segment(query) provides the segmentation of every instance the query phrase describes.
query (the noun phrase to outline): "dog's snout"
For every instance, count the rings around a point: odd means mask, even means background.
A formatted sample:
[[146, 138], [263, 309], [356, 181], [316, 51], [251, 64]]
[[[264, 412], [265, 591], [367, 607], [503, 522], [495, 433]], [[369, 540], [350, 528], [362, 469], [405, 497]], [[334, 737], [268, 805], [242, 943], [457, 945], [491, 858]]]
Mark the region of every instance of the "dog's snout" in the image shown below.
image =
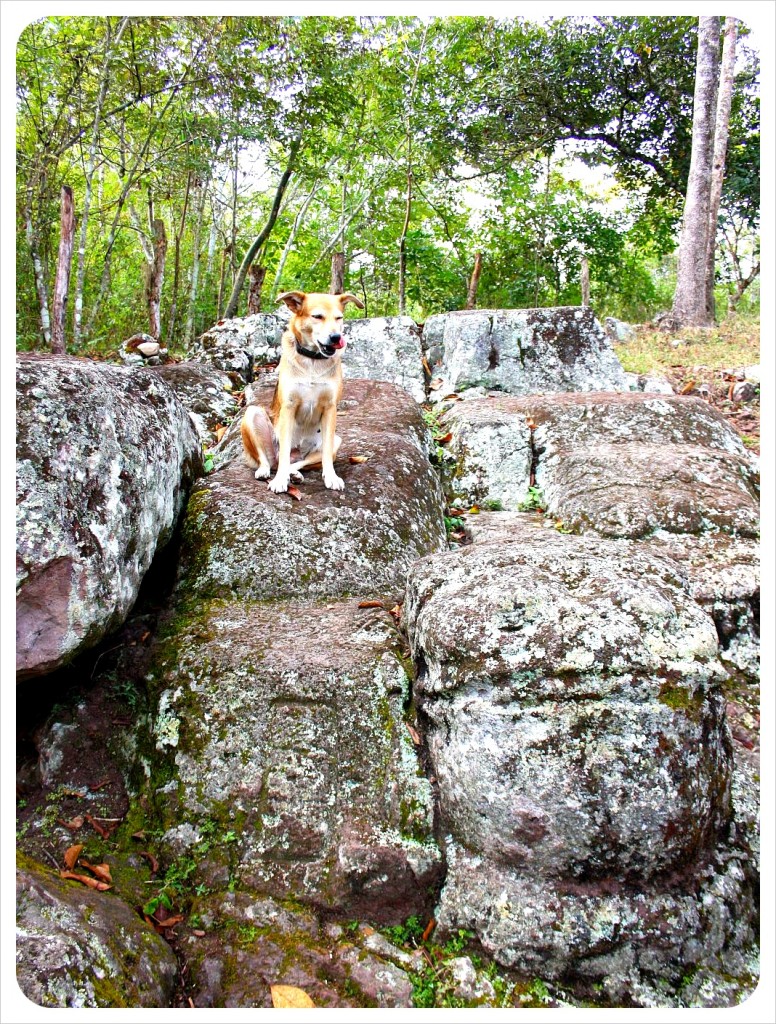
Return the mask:
[[337, 332], [332, 332], [329, 336], [329, 344], [335, 344], [340, 341], [342, 337], [341, 333]]

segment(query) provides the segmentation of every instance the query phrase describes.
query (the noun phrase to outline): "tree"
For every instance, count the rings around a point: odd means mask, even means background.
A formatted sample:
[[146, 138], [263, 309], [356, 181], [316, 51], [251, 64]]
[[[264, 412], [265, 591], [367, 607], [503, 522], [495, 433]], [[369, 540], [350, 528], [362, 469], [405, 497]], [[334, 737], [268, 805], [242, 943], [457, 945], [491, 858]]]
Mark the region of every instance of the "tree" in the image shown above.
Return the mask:
[[699, 23], [693, 119], [692, 154], [683, 217], [678, 256], [677, 282], [672, 311], [674, 325], [707, 326], [714, 323], [709, 311], [707, 263], [711, 218], [711, 198], [716, 106], [719, 80], [719, 56], [720, 22], [718, 17], [700, 17]]

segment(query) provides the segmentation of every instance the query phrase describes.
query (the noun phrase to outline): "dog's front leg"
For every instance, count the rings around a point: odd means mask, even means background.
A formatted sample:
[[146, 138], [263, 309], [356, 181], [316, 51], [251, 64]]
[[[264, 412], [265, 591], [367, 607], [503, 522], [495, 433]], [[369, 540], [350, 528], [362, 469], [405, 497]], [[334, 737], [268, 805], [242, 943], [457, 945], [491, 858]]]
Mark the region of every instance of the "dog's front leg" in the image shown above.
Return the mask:
[[292, 438], [295, 409], [293, 403], [285, 402], [281, 407], [276, 427], [279, 445], [277, 470], [274, 478], [268, 483], [268, 488], [274, 492], [279, 493], [286, 492], [289, 484], [291, 471], [291, 452]]
[[336, 411], [336, 406], [332, 404], [324, 410], [321, 421], [322, 443], [322, 475], [325, 486], [329, 489], [340, 490], [344, 489], [344, 481], [334, 472], [334, 454], [338, 445], [335, 441]]

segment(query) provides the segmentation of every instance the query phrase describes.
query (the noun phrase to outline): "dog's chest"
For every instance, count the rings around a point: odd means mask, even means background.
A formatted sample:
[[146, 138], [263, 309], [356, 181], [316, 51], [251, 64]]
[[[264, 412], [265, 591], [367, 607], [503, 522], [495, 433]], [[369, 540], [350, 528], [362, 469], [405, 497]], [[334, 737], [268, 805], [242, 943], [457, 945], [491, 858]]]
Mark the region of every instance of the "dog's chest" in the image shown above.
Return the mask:
[[327, 405], [333, 401], [330, 385], [326, 384], [309, 384], [300, 382], [294, 387], [298, 403], [296, 407], [295, 424], [295, 434], [297, 439], [301, 440], [314, 434], [318, 431], [323, 412]]

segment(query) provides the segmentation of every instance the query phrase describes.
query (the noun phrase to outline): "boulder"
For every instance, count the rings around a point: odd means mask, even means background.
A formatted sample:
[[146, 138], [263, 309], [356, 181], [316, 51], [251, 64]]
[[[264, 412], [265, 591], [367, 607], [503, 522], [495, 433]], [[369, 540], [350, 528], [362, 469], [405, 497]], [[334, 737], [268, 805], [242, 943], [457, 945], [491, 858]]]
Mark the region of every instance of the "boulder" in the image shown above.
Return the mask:
[[[403, 710], [410, 697], [406, 652], [390, 615], [381, 609], [359, 607], [359, 601], [200, 601], [176, 610], [157, 641], [148, 681], [155, 703], [153, 777], [169, 780], [153, 797], [165, 848], [173, 856], [186, 855], [202, 861], [198, 880], [213, 888], [225, 888], [230, 876], [244, 890], [295, 900], [351, 918], [362, 915], [376, 922], [396, 923], [429, 907], [429, 891], [440, 875], [440, 854], [433, 838], [431, 786], [421, 772]], [[235, 834], [235, 844], [213, 851], [201, 847], [210, 821]]]
[[758, 535], [757, 475], [748, 452], [722, 416], [702, 400], [683, 397], [651, 397], [645, 394], [571, 394], [525, 398], [498, 396], [454, 404], [443, 418], [452, 435], [446, 450], [452, 463], [450, 489], [471, 499], [499, 501], [504, 508], [518, 509], [525, 500], [533, 474], [535, 486], [541, 490], [545, 507], [570, 530], [593, 531], [606, 536], [644, 537], [660, 529], [675, 533], [725, 533], [747, 537]]
[[93, 891], [76, 882], [68, 881], [24, 858], [17, 872], [17, 923], [16, 946], [17, 980], [22, 993], [37, 1006], [59, 1008], [127, 1008], [164, 1007], [170, 1004], [177, 975], [177, 961], [172, 949], [136, 912], [111, 893]]
[[638, 998], [639, 986], [670, 976], [674, 985], [686, 971], [731, 949], [740, 953], [753, 938], [751, 849], [733, 844], [731, 793], [732, 749], [726, 723], [717, 633], [713, 620], [693, 599], [675, 565], [644, 545], [560, 534], [526, 515], [522, 526], [450, 554], [422, 559], [410, 571], [404, 617], [419, 673], [415, 689], [439, 793], [441, 827], [447, 834], [448, 873], [436, 915], [443, 930], [471, 929], [496, 960], [523, 973], [558, 979], [577, 976], [620, 987], [614, 998]]
[[79, 651], [95, 644], [123, 621], [137, 596], [140, 583], [154, 556], [171, 535], [191, 482], [202, 470], [201, 444], [190, 418], [170, 387], [155, 372], [110, 366], [76, 358], [26, 355], [17, 358], [17, 678], [47, 673], [70, 660]]
[[208, 364], [227, 372], [235, 373], [245, 382], [250, 382], [253, 378], [255, 367], [277, 362], [280, 357], [282, 336], [287, 318], [271, 313], [259, 313], [220, 321], [203, 334], [192, 348], [191, 357], [196, 361]]
[[674, 390], [669, 381], [664, 377], [651, 376], [646, 374], [641, 374], [626, 372], [625, 377], [629, 390], [647, 393], [673, 395]]
[[[441, 487], [427, 456], [428, 434], [415, 401], [397, 385], [360, 381], [346, 381], [336, 427], [343, 441], [335, 467], [346, 483], [343, 492], [325, 489], [318, 469], [306, 471], [305, 481], [297, 485], [301, 500], [269, 491], [242, 460], [235, 429], [222, 443], [236, 458], [226, 464], [218, 457], [219, 469], [194, 486], [184, 522], [179, 590], [199, 599], [238, 596], [259, 600], [299, 594], [337, 596], [351, 595], [401, 597], [407, 568], [416, 557], [446, 547]], [[258, 394], [267, 403], [272, 395], [266, 388]], [[367, 461], [350, 463], [351, 457]]]
[[343, 356], [343, 372], [346, 379], [359, 378], [389, 382], [398, 385], [408, 391], [419, 404], [426, 399], [425, 382], [422, 360], [421, 330], [411, 318], [404, 316], [384, 318], [355, 319], [346, 321], [347, 348]]
[[412, 985], [406, 971], [394, 961], [394, 956], [410, 958], [384, 940], [375, 954], [369, 939], [382, 937], [366, 927], [346, 931], [337, 925], [322, 926], [316, 917], [305, 909], [285, 907], [271, 899], [228, 893], [198, 900], [193, 911], [202, 926], [196, 936], [188, 929], [181, 942], [189, 969], [190, 989], [195, 1007], [272, 1007], [271, 985], [291, 985], [304, 991], [317, 1007], [412, 1007]]
[[432, 402], [441, 401], [448, 393], [478, 386], [517, 395], [571, 391], [627, 390], [628, 386], [621, 366], [603, 330], [588, 307], [561, 307], [557, 308], [513, 310], [476, 310], [445, 313], [429, 317], [424, 326], [424, 343], [432, 359], [441, 354], [441, 367], [437, 374], [443, 383], [429, 395]]
[[632, 325], [613, 317], [606, 317], [604, 321], [605, 334], [615, 343], [624, 344], [634, 340], [636, 336], [636, 332]]
[[237, 414], [238, 408], [234, 385], [228, 373], [213, 366], [191, 361], [158, 366], [154, 370], [172, 389], [181, 403], [189, 412], [202, 442], [209, 445], [215, 442], [215, 430], [220, 426], [228, 426]]

